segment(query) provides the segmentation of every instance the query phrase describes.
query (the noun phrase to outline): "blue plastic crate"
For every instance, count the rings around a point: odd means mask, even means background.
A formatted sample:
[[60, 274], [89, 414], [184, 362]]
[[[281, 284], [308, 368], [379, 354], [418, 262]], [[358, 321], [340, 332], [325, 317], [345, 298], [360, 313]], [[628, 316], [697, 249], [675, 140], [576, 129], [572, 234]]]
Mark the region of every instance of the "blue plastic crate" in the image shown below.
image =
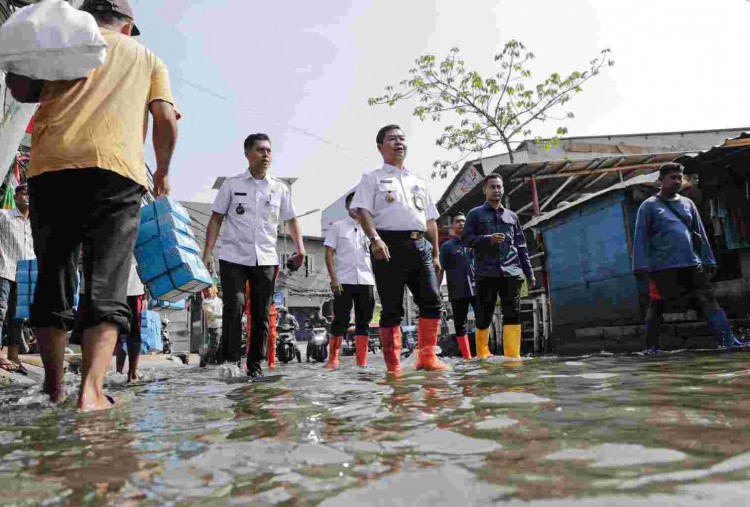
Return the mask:
[[138, 261], [148, 262], [149, 259], [154, 258], [163, 257], [163, 253], [172, 248], [177, 247], [192, 252], [199, 255], [201, 251], [193, 237], [178, 231], [168, 231], [135, 248], [135, 256]]
[[161, 234], [174, 231], [178, 231], [191, 237], [195, 238], [194, 232], [191, 226], [183, 221], [175, 215], [168, 214], [159, 216], [149, 221], [141, 223], [138, 236], [136, 242], [136, 247], [140, 246]]
[[152, 295], [157, 299], [167, 301], [178, 301], [198, 292], [203, 289], [211, 286], [213, 282], [212, 278], [198, 256], [192, 254], [184, 257], [184, 263], [164, 274], [148, 282]]
[[16, 282], [20, 283], [36, 283], [38, 274], [38, 268], [36, 259], [31, 260], [24, 260], [18, 261], [17, 266]]
[[173, 311], [180, 311], [186, 309], [186, 301], [185, 299], [172, 302], [173, 301], [169, 301], [157, 300], [152, 299], [150, 304], [150, 308], [156, 312]]
[[202, 265], [197, 253], [192, 251], [177, 247], [168, 248], [160, 252], [158, 246], [158, 242], [155, 242], [157, 248], [147, 257], [137, 257], [138, 263], [137, 270], [141, 280], [147, 283], [164, 274], [185, 264], [192, 266], [197, 263]]
[[15, 315], [14, 316], [14, 320], [19, 321], [23, 320], [30, 319], [30, 306], [28, 305], [23, 306], [19, 305], [16, 309]]
[[188, 225], [191, 225], [191, 219], [186, 209], [176, 201], [168, 197], [159, 197], [153, 202], [143, 206], [141, 209], [141, 224], [145, 223], [155, 219], [156, 217], [166, 215], [173, 215]]

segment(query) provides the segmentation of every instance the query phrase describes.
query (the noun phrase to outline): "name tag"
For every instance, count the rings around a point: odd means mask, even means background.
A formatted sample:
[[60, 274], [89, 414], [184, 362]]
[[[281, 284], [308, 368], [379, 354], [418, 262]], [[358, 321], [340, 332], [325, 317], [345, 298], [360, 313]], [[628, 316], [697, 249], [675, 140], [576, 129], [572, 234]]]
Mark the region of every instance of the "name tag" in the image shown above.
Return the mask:
[[394, 180], [392, 179], [384, 179], [380, 180], [380, 183], [393, 183]]
[[237, 196], [247, 196], [247, 193], [245, 192], [235, 192], [234, 195]]

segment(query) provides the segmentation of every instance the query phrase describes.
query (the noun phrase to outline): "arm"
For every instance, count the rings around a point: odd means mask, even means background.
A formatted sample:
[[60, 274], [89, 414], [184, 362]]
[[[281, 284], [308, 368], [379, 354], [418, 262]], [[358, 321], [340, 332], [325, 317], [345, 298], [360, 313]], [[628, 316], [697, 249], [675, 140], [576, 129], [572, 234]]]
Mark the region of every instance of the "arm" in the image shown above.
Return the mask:
[[372, 213], [368, 210], [363, 208], [359, 208], [360, 218], [363, 230], [368, 237], [372, 239], [371, 249], [374, 257], [379, 260], [390, 260], [390, 255], [388, 247], [382, 239], [380, 239], [375, 228]]
[[331, 281], [330, 286], [335, 295], [339, 295], [341, 288], [340, 283], [338, 282], [335, 270], [335, 264], [334, 260], [335, 250], [331, 247], [325, 245], [325, 259], [326, 265]]
[[434, 267], [437, 274], [442, 272], [439, 256], [438, 231], [437, 224], [435, 220], [428, 220], [426, 226], [427, 224], [426, 239], [431, 243], [432, 247], [432, 258]]
[[703, 224], [695, 204], [691, 200], [691, 210], [693, 215], [693, 219], [697, 225], [698, 232], [700, 235], [704, 246], [701, 253], [702, 263], [705, 265], [716, 267], [717, 263], [711, 247]]
[[635, 273], [647, 271], [648, 266], [647, 247], [647, 229], [648, 213], [647, 206], [644, 202], [639, 208], [637, 215], [633, 243], [633, 269]]
[[517, 250], [521, 267], [528, 281], [530, 289], [536, 285], [536, 281], [528, 252], [523, 229], [517, 216], [516, 215], [515, 232], [513, 240]]
[[154, 192], [156, 197], [163, 195], [169, 195], [170, 187], [168, 179], [168, 175], [173, 154], [175, 149], [178, 131], [177, 126], [177, 119], [174, 107], [172, 104], [163, 100], [156, 100], [150, 104], [150, 109], [154, 120], [153, 131], [153, 143], [156, 157], [157, 165], [154, 175]]
[[299, 221], [296, 217], [289, 220], [290, 234], [295, 245], [295, 250], [297, 254], [303, 257], [306, 255], [303, 239], [299, 222]]
[[36, 80], [23, 76], [8, 72], [6, 75], [5, 82], [9, 89], [13, 98], [20, 103], [36, 103], [40, 102], [43, 85], [44, 81], [40, 80]]
[[206, 242], [203, 254], [203, 261], [210, 273], [212, 271], [212, 252], [215, 246], [216, 241], [218, 238], [222, 223], [225, 216], [216, 212], [212, 212], [211, 218], [207, 227], [206, 238]]

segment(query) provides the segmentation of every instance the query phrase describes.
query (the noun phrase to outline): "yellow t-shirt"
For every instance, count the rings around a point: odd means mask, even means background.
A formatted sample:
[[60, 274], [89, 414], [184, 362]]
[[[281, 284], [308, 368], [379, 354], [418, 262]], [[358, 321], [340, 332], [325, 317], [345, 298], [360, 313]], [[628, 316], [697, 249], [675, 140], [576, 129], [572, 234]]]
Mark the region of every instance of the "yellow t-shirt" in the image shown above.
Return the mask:
[[28, 177], [59, 170], [96, 167], [113, 171], [147, 188], [147, 178], [144, 157], [144, 143], [147, 130], [149, 104], [159, 99], [174, 104], [167, 68], [160, 59], [134, 39], [114, 31], [102, 28], [101, 32], [107, 44], [107, 61], [92, 71], [86, 79], [74, 81], [49, 81], [44, 83], [40, 106], [35, 116]]

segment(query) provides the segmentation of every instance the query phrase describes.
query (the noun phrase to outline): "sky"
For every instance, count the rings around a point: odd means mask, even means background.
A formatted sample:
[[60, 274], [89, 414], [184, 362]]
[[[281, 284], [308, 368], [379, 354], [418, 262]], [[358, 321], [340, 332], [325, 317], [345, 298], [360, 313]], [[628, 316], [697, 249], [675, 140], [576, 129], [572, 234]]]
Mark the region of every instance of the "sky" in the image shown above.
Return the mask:
[[[428, 180], [432, 198], [437, 201], [450, 180], [430, 180], [433, 160], [452, 157], [434, 143], [443, 126], [411, 117], [415, 102], [390, 106], [369, 106], [366, 99], [382, 94], [384, 87], [404, 80], [418, 55], [435, 54], [440, 60], [453, 47], [459, 47], [466, 66], [489, 75], [495, 71], [493, 57], [509, 39], [518, 39], [536, 54], [531, 81], [542, 80], [550, 73], [582, 70], [606, 47], [616, 64], [585, 85], [583, 92], [567, 105], [577, 116], [566, 124], [570, 136], [730, 128], [750, 126], [746, 101], [750, 72], [743, 55], [750, 42], [750, 1], [744, 0], [335, 0], [274, 2], [250, 0], [131, 0], [142, 35], [139, 39], [165, 62], [170, 70], [173, 91], [183, 116], [171, 173], [172, 196], [182, 200], [212, 202], [216, 192], [210, 189], [216, 177], [236, 175], [247, 169], [241, 143], [250, 132], [265, 132], [271, 136], [274, 150], [272, 171], [275, 176], [299, 178], [292, 188], [298, 214], [325, 208], [358, 183], [362, 174], [383, 164], [373, 139], [379, 127], [393, 122], [402, 125], [409, 139], [408, 168]], [[304, 234], [320, 235], [320, 212], [301, 219]], [[533, 134], [550, 135], [560, 124], [544, 123]], [[149, 146], [146, 158], [154, 168], [153, 149]]]

